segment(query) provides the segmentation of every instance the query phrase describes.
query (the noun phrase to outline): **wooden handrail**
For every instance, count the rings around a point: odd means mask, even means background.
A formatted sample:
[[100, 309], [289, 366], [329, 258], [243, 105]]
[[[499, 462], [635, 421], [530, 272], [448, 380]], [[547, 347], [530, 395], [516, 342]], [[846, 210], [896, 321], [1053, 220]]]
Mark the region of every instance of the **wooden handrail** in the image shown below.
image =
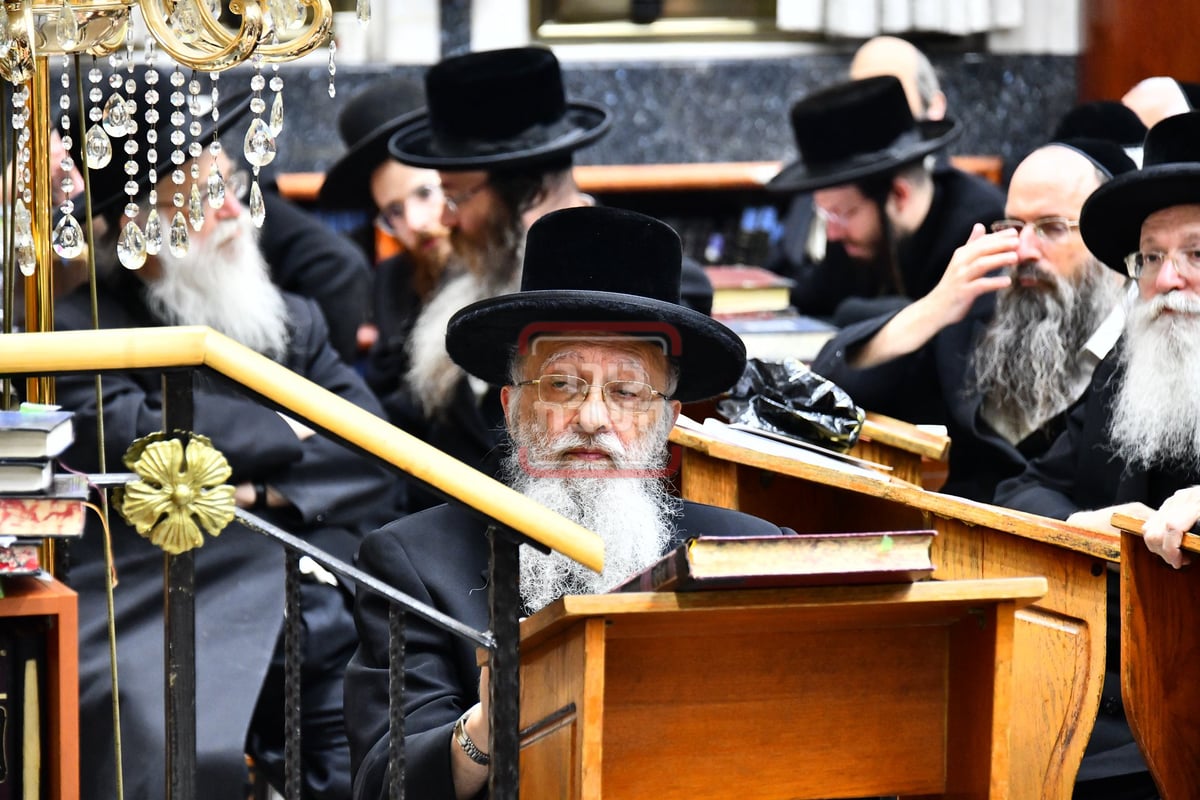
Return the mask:
[[210, 328], [199, 326], [7, 334], [0, 352], [0, 374], [48, 375], [58, 373], [207, 366], [306, 421], [369, 453], [504, 524], [598, 572], [603, 570], [605, 548], [597, 535], [337, 395]]
[[[671, 191], [758, 191], [783, 167], [780, 161], [613, 165], [581, 165], [574, 168], [575, 179], [582, 190], [591, 193]], [[299, 202], [315, 202], [325, 177], [322, 172], [296, 172], [277, 175], [277, 184], [282, 195]], [[1003, 160], [998, 156], [974, 155], [950, 156], [951, 164], [964, 171], [984, 177], [998, 185], [1002, 182]]]

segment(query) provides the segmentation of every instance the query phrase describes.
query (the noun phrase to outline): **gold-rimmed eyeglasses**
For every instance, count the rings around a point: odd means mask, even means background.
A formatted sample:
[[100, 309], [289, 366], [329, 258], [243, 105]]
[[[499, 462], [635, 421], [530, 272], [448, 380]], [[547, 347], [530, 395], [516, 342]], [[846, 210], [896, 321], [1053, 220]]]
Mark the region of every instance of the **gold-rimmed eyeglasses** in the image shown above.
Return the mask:
[[1154, 279], [1168, 261], [1172, 263], [1178, 273], [1194, 275], [1200, 274], [1200, 248], [1193, 247], [1170, 251], [1137, 251], [1127, 256], [1124, 261], [1128, 274], [1137, 281], [1143, 278]]
[[1027, 226], [1032, 227], [1036, 236], [1045, 241], [1053, 243], [1059, 243], [1065, 241], [1073, 229], [1078, 228], [1079, 221], [1063, 217], [1045, 217], [1030, 221], [1015, 219], [1004, 219], [993, 222], [990, 227], [992, 232], [997, 233], [1008, 230], [1014, 230], [1019, 234]]
[[473, 188], [453, 194], [448, 193], [444, 194], [444, 202], [446, 210], [453, 214], [457, 215], [464, 206], [480, 192], [489, 185], [489, 180], [486, 178]]
[[586, 380], [577, 376], [561, 374], [548, 374], [536, 379], [519, 382], [517, 386], [536, 385], [538, 390], [538, 398], [541, 402], [571, 408], [580, 407], [587, 399], [590, 389], [594, 386], [601, 388], [603, 398], [609, 409], [625, 412], [646, 412], [657, 398], [668, 399], [666, 395], [644, 382], [623, 380], [610, 381], [601, 385], [591, 384]]

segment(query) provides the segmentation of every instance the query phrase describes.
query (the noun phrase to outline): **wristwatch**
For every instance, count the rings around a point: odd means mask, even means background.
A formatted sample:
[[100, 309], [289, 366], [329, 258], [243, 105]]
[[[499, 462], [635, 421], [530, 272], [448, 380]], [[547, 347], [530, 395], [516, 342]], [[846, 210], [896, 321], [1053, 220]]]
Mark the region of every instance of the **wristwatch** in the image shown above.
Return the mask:
[[473, 762], [482, 766], [488, 766], [490, 762], [490, 755], [480, 750], [467, 733], [465, 727], [465, 723], [472, 709], [468, 709], [456, 722], [454, 728], [454, 740], [460, 748]]

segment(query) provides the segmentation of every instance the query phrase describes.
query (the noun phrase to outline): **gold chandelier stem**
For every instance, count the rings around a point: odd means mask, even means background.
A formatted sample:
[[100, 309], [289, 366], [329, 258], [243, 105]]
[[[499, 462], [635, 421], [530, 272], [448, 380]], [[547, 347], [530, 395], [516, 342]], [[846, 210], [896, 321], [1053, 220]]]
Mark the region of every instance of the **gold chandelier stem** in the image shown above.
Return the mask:
[[[30, 187], [33, 201], [31, 209], [33, 238], [36, 267], [34, 274], [25, 279], [26, 330], [37, 332], [53, 331], [53, 271], [51, 241], [53, 222], [51, 199], [52, 172], [50, 162], [50, 69], [47, 57], [37, 57], [30, 85], [29, 125], [31, 134]], [[50, 376], [30, 377], [27, 382], [27, 398], [32, 402], [53, 403], [55, 396], [53, 380]]]

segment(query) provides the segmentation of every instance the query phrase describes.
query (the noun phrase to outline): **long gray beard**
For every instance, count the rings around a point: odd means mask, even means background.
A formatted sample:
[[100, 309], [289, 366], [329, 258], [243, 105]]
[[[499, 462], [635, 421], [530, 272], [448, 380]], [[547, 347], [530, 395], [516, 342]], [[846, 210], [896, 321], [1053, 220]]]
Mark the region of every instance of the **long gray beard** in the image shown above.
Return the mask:
[[193, 239], [187, 253], [179, 258], [165, 249], [156, 256], [162, 269], [161, 278], [146, 283], [146, 302], [151, 312], [168, 325], [205, 325], [276, 361], [284, 360], [289, 339], [287, 307], [282, 294], [271, 280], [269, 269], [257, 245], [257, 230], [246, 215], [223, 221], [204, 239]]
[[483, 252], [474, 255], [487, 261], [479, 270], [475, 264], [468, 265], [458, 253], [451, 256], [447, 269], [449, 274], [461, 273], [442, 284], [419, 314], [407, 343], [409, 365], [406, 381], [413, 397], [419, 402], [426, 417], [433, 417], [441, 413], [451, 402], [456, 385], [467, 375], [450, 357], [446, 349], [445, 338], [447, 323], [454, 314], [472, 303], [501, 294], [516, 292], [520, 287], [520, 267], [523, 256], [523, 232], [511, 228], [494, 234], [495, 242]]
[[1044, 286], [1027, 289], [1016, 283], [998, 296], [995, 314], [972, 353], [975, 389], [987, 407], [1006, 415], [1016, 430], [1037, 428], [1067, 408], [1076, 399], [1075, 364], [1081, 349], [1121, 298], [1122, 289], [1102, 264], [1092, 259], [1075, 282], [1024, 264], [1018, 268], [1020, 274], [1036, 273]]
[[[679, 513], [679, 506], [660, 479], [611, 476], [613, 469], [662, 471], [667, 462], [666, 439], [672, 420], [665, 414], [662, 423], [644, 437], [641, 445], [624, 453], [614, 434], [601, 434], [598, 438], [565, 433], [552, 443], [520, 431], [521, 425], [512, 427], [513, 447], [503, 465], [505, 482], [517, 491], [599, 535], [605, 546], [605, 567], [601, 575], [556, 552], [546, 554], [525, 544], [520, 547], [520, 591], [527, 613], [533, 613], [563, 595], [603, 593], [658, 560], [671, 540], [674, 519]], [[538, 477], [522, 468], [522, 447], [529, 462], [546, 464], [564, 449], [584, 445], [607, 447], [616, 464], [602, 467], [606, 474], [602, 476]]]
[[[1200, 300], [1176, 291], [1137, 304], [1131, 311], [1126, 322], [1125, 342], [1120, 358], [1124, 371], [1114, 399], [1109, 428], [1116, 454], [1130, 466], [1142, 469], [1159, 466], [1177, 466], [1192, 470], [1200, 469], [1200, 369], [1200, 350], [1195, 346], [1200, 339]], [[1166, 309], [1177, 313], [1164, 314]]]

